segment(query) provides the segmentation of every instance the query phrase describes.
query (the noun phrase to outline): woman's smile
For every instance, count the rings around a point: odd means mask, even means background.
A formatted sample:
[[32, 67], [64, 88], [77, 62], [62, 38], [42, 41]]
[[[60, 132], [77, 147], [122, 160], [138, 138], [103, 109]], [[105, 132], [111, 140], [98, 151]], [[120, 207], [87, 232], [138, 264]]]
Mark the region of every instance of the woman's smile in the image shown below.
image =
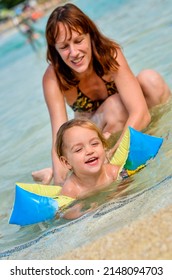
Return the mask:
[[71, 60], [72, 63], [76, 66], [80, 66], [83, 61], [84, 56], [79, 56], [81, 57], [77, 57]]

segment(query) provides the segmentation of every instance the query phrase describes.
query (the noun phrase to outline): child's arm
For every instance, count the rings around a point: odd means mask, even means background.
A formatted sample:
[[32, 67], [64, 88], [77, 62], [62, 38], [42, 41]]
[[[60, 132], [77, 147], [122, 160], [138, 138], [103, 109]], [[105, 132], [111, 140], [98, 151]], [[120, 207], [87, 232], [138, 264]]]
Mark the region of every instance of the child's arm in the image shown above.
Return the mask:
[[66, 210], [65, 214], [64, 212], [63, 218], [71, 220], [69, 219], [76, 219], [87, 213], [91, 212], [92, 210], [96, 208], [97, 204], [98, 203], [91, 203], [90, 208], [86, 210], [84, 210], [82, 211], [83, 206], [84, 206], [82, 202], [77, 204], [76, 204], [70, 208]]
[[[77, 190], [75, 184], [72, 183], [71, 180], [67, 180], [61, 190], [60, 195], [68, 196], [73, 198], [76, 199], [77, 197]], [[81, 204], [76, 204], [76, 205], [69, 207], [63, 215], [63, 218], [68, 219], [75, 219], [81, 216], [83, 214], [79, 211], [82, 209]]]
[[[87, 213], [93, 210], [94, 207], [95, 209], [95, 203], [93, 203], [91, 204], [89, 209], [85, 210], [83, 209], [84, 205], [84, 203], [83, 202], [79, 202], [74, 205], [68, 208], [63, 215], [63, 218], [68, 219], [74, 219], [78, 218]], [[62, 188], [61, 193], [59, 194], [71, 197], [75, 199], [79, 198], [78, 197], [78, 190], [75, 184], [70, 180], [66, 182]]]

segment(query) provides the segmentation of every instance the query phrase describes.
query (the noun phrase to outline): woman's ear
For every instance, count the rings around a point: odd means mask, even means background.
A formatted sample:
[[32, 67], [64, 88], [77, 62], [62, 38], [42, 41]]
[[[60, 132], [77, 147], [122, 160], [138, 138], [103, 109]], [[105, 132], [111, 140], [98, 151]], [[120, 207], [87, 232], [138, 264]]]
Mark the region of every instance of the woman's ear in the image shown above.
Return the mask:
[[61, 156], [60, 159], [61, 163], [66, 167], [68, 168], [66, 169], [72, 170], [72, 166], [71, 166], [66, 158], [67, 157]]

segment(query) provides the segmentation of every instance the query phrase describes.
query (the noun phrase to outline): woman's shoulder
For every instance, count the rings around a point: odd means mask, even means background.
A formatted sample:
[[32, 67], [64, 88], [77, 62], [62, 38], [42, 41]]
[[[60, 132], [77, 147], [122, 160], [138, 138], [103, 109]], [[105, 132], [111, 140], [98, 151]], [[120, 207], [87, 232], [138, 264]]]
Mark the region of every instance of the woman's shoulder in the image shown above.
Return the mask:
[[55, 89], [56, 91], [58, 87], [59, 90], [59, 87], [55, 72], [54, 73], [54, 69], [52, 65], [49, 65], [45, 71], [45, 72], [42, 79], [44, 89], [48, 87], [48, 88], [50, 87], [52, 87], [50, 88], [55, 87]]
[[44, 79], [51, 77], [56, 77], [54, 69], [52, 65], [51, 64], [49, 65], [48, 66], [45, 71], [43, 76], [43, 80]]

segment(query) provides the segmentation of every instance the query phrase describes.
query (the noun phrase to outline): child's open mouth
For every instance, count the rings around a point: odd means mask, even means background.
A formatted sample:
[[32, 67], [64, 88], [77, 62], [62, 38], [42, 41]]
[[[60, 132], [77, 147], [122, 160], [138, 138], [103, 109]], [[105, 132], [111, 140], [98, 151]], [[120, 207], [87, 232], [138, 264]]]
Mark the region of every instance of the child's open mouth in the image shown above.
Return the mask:
[[85, 162], [86, 164], [93, 165], [97, 164], [98, 160], [98, 157], [93, 157], [91, 158]]

